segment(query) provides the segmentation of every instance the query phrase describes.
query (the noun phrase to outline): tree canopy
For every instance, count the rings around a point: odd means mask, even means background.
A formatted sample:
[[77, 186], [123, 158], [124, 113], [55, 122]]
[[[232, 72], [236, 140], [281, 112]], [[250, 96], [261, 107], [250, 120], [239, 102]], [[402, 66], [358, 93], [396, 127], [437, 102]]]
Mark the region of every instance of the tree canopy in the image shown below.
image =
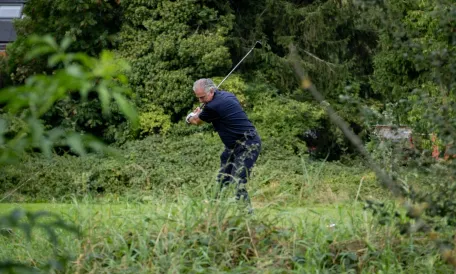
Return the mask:
[[[110, 116], [101, 116], [97, 97], [93, 97], [87, 102], [81, 102], [77, 96], [59, 104], [43, 117], [50, 126], [62, 125], [93, 134], [111, 142], [159, 133], [165, 134], [181, 120], [196, 104], [191, 88], [194, 81], [204, 77], [222, 78], [246, 53], [254, 41], [262, 40], [264, 48], [253, 52], [222, 87], [228, 89], [243, 98], [246, 109], [258, 118], [259, 127], [267, 128], [267, 122], [262, 118], [272, 114], [275, 101], [293, 109], [297, 102], [304, 104], [314, 104], [310, 94], [299, 89], [299, 84], [289, 63], [291, 44], [296, 48], [302, 65], [309, 77], [333, 106], [359, 132], [369, 133], [375, 124], [409, 125], [422, 132], [447, 132], [441, 128], [449, 126], [454, 115], [454, 24], [453, 19], [455, 4], [446, 0], [406, 1], [342, 1], [336, 0], [302, 1], [283, 0], [237, 1], [194, 0], [162, 1], [127, 0], [123, 1], [83, 1], [77, 6], [64, 1], [30, 0], [24, 10], [25, 18], [16, 22], [18, 40], [7, 47], [8, 56], [2, 69], [3, 76], [10, 85], [21, 84], [28, 76], [39, 73], [52, 73], [53, 69], [46, 65], [45, 56], [28, 61], [24, 59], [25, 53], [35, 46], [24, 41], [31, 34], [50, 34], [58, 40], [66, 36], [72, 39], [71, 50], [84, 52], [96, 57], [103, 48], [113, 49], [117, 58], [127, 61], [133, 69], [128, 74], [134, 102], [139, 109], [140, 123], [139, 131], [128, 130], [127, 121], [114, 109]], [[321, 130], [332, 136], [332, 141], [343, 147], [347, 147], [340, 132], [329, 126], [328, 120], [313, 108], [303, 107], [296, 115], [304, 116], [310, 111], [314, 119], [303, 124], [292, 118], [294, 131], [281, 131], [285, 137], [297, 140], [310, 128]], [[445, 118], [435, 122], [435, 115]]]

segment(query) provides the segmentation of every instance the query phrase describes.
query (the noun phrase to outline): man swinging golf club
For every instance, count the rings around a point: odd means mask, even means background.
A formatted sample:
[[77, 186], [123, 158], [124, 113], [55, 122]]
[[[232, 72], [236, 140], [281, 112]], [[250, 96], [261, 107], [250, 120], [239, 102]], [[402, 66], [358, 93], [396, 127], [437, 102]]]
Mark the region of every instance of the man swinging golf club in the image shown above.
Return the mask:
[[250, 173], [259, 155], [261, 148], [261, 140], [254, 126], [248, 118], [236, 96], [230, 92], [219, 90], [215, 85], [211, 79], [199, 79], [194, 83], [193, 88], [195, 95], [203, 105], [197, 108], [185, 118], [188, 124], [199, 125], [205, 122], [211, 123], [219, 135], [225, 147], [220, 157], [221, 163], [217, 180], [220, 185], [219, 191], [231, 183], [236, 183], [236, 200], [241, 199], [250, 206], [250, 200], [245, 186]]

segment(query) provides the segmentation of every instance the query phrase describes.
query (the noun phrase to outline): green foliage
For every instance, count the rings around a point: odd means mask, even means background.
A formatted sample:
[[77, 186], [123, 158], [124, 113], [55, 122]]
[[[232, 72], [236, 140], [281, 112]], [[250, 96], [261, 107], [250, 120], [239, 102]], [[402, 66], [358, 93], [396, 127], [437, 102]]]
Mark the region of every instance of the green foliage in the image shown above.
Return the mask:
[[[200, 132], [191, 135], [178, 137], [171, 133], [162, 137], [155, 135], [136, 141], [128, 141], [118, 149], [122, 157], [101, 157], [94, 155], [79, 157], [68, 155], [45, 158], [39, 155], [29, 157], [20, 163], [2, 168], [0, 179], [0, 192], [5, 193], [0, 200], [13, 202], [18, 201], [41, 202], [57, 200], [63, 202], [83, 199], [88, 196], [98, 198], [115, 196], [125, 200], [133, 196], [135, 201], [156, 194], [171, 195], [184, 191], [189, 195], [202, 195], [194, 192], [210, 189], [215, 186], [216, 172], [219, 166], [219, 156], [223, 149], [216, 134]], [[370, 196], [378, 198], [388, 195], [375, 186], [373, 175], [360, 166], [349, 167], [338, 163], [313, 162], [295, 155], [294, 151], [276, 143], [278, 138], [262, 136], [263, 140], [262, 152], [248, 186], [255, 201], [267, 201], [274, 198], [277, 203], [299, 199], [306, 203], [343, 201], [355, 196], [360, 180], [364, 175], [366, 187], [362, 189], [360, 199]], [[280, 193], [280, 198], [275, 197]]]
[[[253, 40], [263, 39], [265, 50], [258, 51], [240, 67], [243, 77], [250, 86], [261, 82], [267, 86], [262, 92], [282, 95], [287, 99], [303, 102], [313, 102], [310, 93], [297, 90], [299, 84], [289, 63], [289, 46], [293, 43], [300, 57], [299, 61], [312, 81], [323, 94], [325, 98], [358, 133], [366, 130], [366, 123], [357, 105], [349, 104], [340, 98], [349, 97], [365, 105], [379, 107], [379, 93], [372, 89], [369, 79], [372, 72], [372, 60], [377, 48], [378, 35], [375, 23], [371, 19], [371, 11], [363, 9], [353, 1], [272, 1], [264, 0], [253, 3], [237, 1], [231, 4], [236, 16], [232, 42], [232, 51], [235, 58], [242, 56], [242, 49], [247, 47]], [[329, 138], [323, 146], [328, 147], [337, 143], [338, 148], [333, 150], [336, 158], [340, 151], [352, 151], [341, 132], [328, 124], [326, 119], [321, 119], [310, 129], [320, 131]], [[255, 106], [256, 102], [262, 102], [260, 95], [257, 100], [247, 104]], [[297, 128], [304, 128], [299, 124], [294, 125], [296, 120], [290, 120], [291, 124]], [[319, 155], [325, 158], [327, 150]]]
[[194, 99], [191, 88], [193, 83], [196, 79], [215, 75], [221, 75], [231, 64], [228, 49], [225, 45], [226, 36], [231, 29], [233, 19], [232, 15], [213, 6], [211, 2], [201, 1], [154, 1], [150, 2], [130, 0], [122, 2], [124, 17], [122, 28], [118, 36], [118, 54], [132, 63], [132, 70], [130, 77], [132, 88], [138, 96], [138, 103], [140, 107], [148, 104], [152, 104], [162, 107], [167, 115], [172, 115], [174, 121], [181, 118], [188, 109]]
[[[302, 62], [308, 70], [314, 82], [322, 89], [332, 103], [337, 103], [341, 93], [357, 97], [370, 97], [372, 93], [366, 80], [371, 68], [371, 59], [369, 54], [375, 46], [375, 36], [369, 25], [360, 25], [361, 12], [355, 5], [347, 2], [327, 1], [311, 3], [297, 3], [293, 1], [260, 1], [253, 3], [234, 1], [227, 3], [216, 1], [131, 1], [121, 1], [122, 17], [108, 32], [112, 34], [122, 21], [121, 31], [116, 35], [116, 53], [132, 63], [132, 70], [129, 76], [137, 105], [141, 110], [151, 104], [163, 108], [165, 114], [170, 116], [172, 122], [180, 121], [195, 100], [191, 90], [192, 81], [204, 77], [214, 77], [217, 81], [228, 72], [232, 63], [238, 62], [255, 40], [262, 39], [266, 50], [255, 50], [238, 69], [239, 75], [232, 75], [221, 88], [235, 93], [247, 109], [254, 107], [256, 101], [249, 98], [248, 89], [263, 82], [277, 93], [288, 96], [296, 89], [297, 82], [287, 61], [288, 47], [291, 41], [296, 44], [303, 58]], [[111, 142], [131, 134], [124, 131], [125, 123], [118, 114], [109, 119], [97, 117], [99, 110], [97, 101], [79, 104], [79, 98], [73, 98], [60, 104], [43, 118], [52, 126], [60, 125], [91, 133]], [[113, 1], [105, 1], [101, 3], [86, 3], [88, 22], [82, 21], [82, 30], [76, 31], [73, 27], [75, 20], [69, 20], [80, 12], [80, 7], [68, 7], [64, 2], [52, 8], [62, 12], [62, 29], [70, 27], [72, 34], [97, 34], [100, 26], [117, 18], [119, 9]], [[113, 11], [107, 21], [99, 22], [93, 14], [99, 9], [103, 13], [109, 10]], [[355, 119], [356, 109], [340, 105], [339, 109], [348, 117]], [[39, 11], [47, 7], [45, 3], [37, 0], [29, 2], [28, 7], [34, 6]], [[308, 94], [292, 94], [293, 99], [306, 102], [310, 100]], [[17, 45], [10, 48], [24, 53], [29, 47], [18, 41]], [[32, 63], [43, 68], [39, 69], [33, 68], [23, 74], [44, 70], [44, 65], [37, 60]], [[58, 21], [41, 27], [52, 33]], [[150, 112], [146, 110], [143, 119], [151, 120]], [[31, 22], [22, 20], [18, 25], [30, 26]], [[95, 31], [86, 31], [85, 27], [92, 24]], [[43, 22], [37, 14], [32, 21]], [[92, 42], [80, 43], [76, 41], [78, 47]], [[348, 84], [353, 88], [343, 89]], [[16, 55], [11, 52], [13, 62]], [[158, 131], [148, 128], [147, 132]], [[71, 16], [64, 12], [72, 12]]]
[[22, 199], [40, 201], [45, 201], [49, 199], [59, 199], [63, 201], [69, 201], [73, 197], [82, 198], [87, 195], [100, 196], [131, 193], [139, 197], [155, 191], [171, 192], [184, 185], [197, 187], [206, 179], [212, 178], [212, 173], [206, 171], [215, 171], [218, 166], [218, 155], [221, 149], [218, 136], [204, 135], [195, 135], [185, 138], [151, 136], [139, 141], [129, 141], [117, 150], [123, 157], [102, 158], [97, 155], [91, 155], [83, 157], [77, 157], [69, 155], [53, 157], [45, 160], [40, 156], [31, 158], [18, 165], [20, 170], [28, 170], [28, 172], [14, 172], [18, 168], [10, 166], [3, 168], [4, 176], [0, 179], [2, 193], [11, 193], [8, 199]]
[[[40, 266], [41, 270], [52, 271], [63, 271], [67, 266], [71, 259], [67, 254], [63, 254], [59, 249], [59, 232], [64, 231], [79, 235], [79, 231], [77, 227], [68, 223], [58, 215], [54, 213], [43, 211], [32, 212], [16, 209], [7, 214], [0, 216], [0, 237], [8, 237], [9, 239], [18, 238], [21, 232], [22, 232], [25, 239], [29, 242], [31, 242], [33, 238], [33, 234], [38, 234], [37, 231], [39, 229], [43, 231], [51, 244], [53, 249], [53, 256], [48, 259], [46, 263]], [[20, 262], [8, 261], [0, 262], [0, 272], [8, 271], [5, 273], [17, 273], [18, 270], [21, 273], [36, 273], [35, 267], [30, 264]]]
[[306, 102], [301, 102], [281, 97], [271, 98], [265, 97], [262, 101], [257, 103], [254, 107], [253, 111], [250, 115], [252, 122], [259, 128], [261, 137], [264, 139], [273, 139], [279, 144], [289, 149], [294, 148], [299, 145], [299, 136], [303, 135], [305, 131], [318, 127], [324, 116], [324, 111], [319, 107]]
[[8, 80], [7, 65], [7, 60], [6, 56], [4, 56], [0, 54], [0, 88], [2, 88], [7, 85]]
[[[380, 41], [381, 51], [375, 57], [375, 70], [373, 80], [374, 87], [385, 96], [385, 101], [397, 103], [394, 113], [397, 118], [395, 122], [399, 124], [407, 124], [422, 132], [440, 132], [443, 125], [438, 120], [451, 124], [454, 116], [453, 107], [455, 99], [454, 92], [454, 62], [456, 55], [455, 37], [453, 32], [454, 24], [451, 19], [454, 14], [455, 6], [446, 1], [434, 0], [421, 2], [409, 1], [401, 4], [392, 2], [385, 7], [389, 13], [390, 19], [395, 21], [385, 24]], [[441, 117], [444, 119], [434, 119], [434, 117]]]
[[[398, 142], [381, 142], [382, 147], [374, 147], [376, 156], [385, 159], [385, 168], [402, 189], [403, 205], [406, 211], [405, 217], [395, 213], [381, 213], [395, 221], [402, 234], [432, 233], [454, 227], [456, 215], [454, 203], [454, 189], [455, 163], [451, 147], [456, 138], [455, 109], [455, 73], [456, 41], [454, 17], [456, 13], [456, 5], [451, 1], [430, 0], [426, 1], [385, 1], [374, 8], [378, 12], [380, 36], [378, 54], [374, 56], [374, 71], [371, 84], [383, 96], [387, 118], [391, 125], [407, 125], [413, 129], [413, 149], [409, 149], [410, 143], [406, 146]], [[443, 259], [454, 266], [454, 247], [450, 245], [448, 235], [433, 235], [434, 244], [440, 251]], [[431, 150], [441, 147], [442, 142], [449, 149], [444, 153], [431, 154]], [[423, 188], [417, 188], [410, 185], [418, 181], [423, 181]], [[435, 133], [437, 141], [429, 141]], [[411, 175], [410, 170], [416, 170]]]
[[[241, 76], [242, 75], [235, 74], [231, 74], [228, 79], [225, 80], [219, 88], [221, 90], [225, 90], [230, 92], [236, 95], [237, 98], [243, 107], [245, 108], [247, 104], [245, 92], [247, 88], [247, 85]], [[218, 86], [224, 78], [220, 77], [214, 77], [213, 79], [214, 83]]]
[[99, 60], [80, 53], [64, 53], [70, 44], [69, 39], [64, 39], [60, 45], [49, 36], [42, 38], [32, 38], [36, 46], [33, 51], [29, 53], [28, 58], [34, 58], [46, 54], [50, 54], [48, 61], [50, 66], [62, 66], [62, 68], [55, 71], [53, 75], [36, 75], [27, 79], [26, 83], [22, 86], [10, 87], [0, 91], [0, 102], [5, 106], [4, 108], [10, 115], [3, 116], [3, 118], [13, 117], [14, 124], [7, 119], [0, 120], [0, 136], [1, 148], [0, 163], [5, 164], [17, 157], [21, 157], [26, 150], [37, 149], [48, 156], [52, 153], [52, 149], [55, 144], [63, 144], [68, 145], [77, 153], [82, 155], [86, 153], [86, 146], [99, 151], [108, 149], [92, 137], [57, 128], [47, 129], [40, 119], [58, 101], [69, 97], [71, 93], [76, 94], [87, 100], [89, 93], [93, 92], [98, 95], [101, 105], [102, 112], [106, 115], [110, 113], [109, 105], [113, 100], [124, 115], [135, 125], [137, 120], [136, 112], [124, 96], [130, 91], [126, 88], [127, 80], [122, 73], [129, 68], [126, 63], [112, 59], [113, 55], [108, 52], [103, 52]]
[[384, 5], [383, 9], [388, 12], [382, 32], [380, 43], [380, 51], [375, 57], [375, 69], [372, 80], [373, 84], [378, 91], [382, 93], [389, 104], [393, 124], [404, 124], [413, 128], [415, 135], [424, 135], [419, 139], [428, 140], [432, 132], [446, 145], [451, 145], [454, 141], [456, 136], [455, 111], [456, 98], [455, 93], [455, 85], [456, 37], [454, 33], [455, 24], [452, 19], [456, 11], [456, 5], [450, 1], [430, 0], [418, 2], [413, 1], [389, 2]]
[[[437, 133], [438, 145], [454, 150], [456, 104], [454, 74], [456, 70], [455, 4], [449, 0], [401, 1], [228, 1], [154, 1], [122, 0], [123, 18], [107, 33], [123, 24], [117, 39], [116, 54], [133, 64], [130, 76], [135, 102], [140, 109], [138, 130], [127, 129], [129, 123], [120, 113], [127, 113], [132, 122], [136, 116], [126, 100], [126, 79], [115, 70], [126, 66], [111, 55], [103, 52], [99, 61], [80, 54], [65, 54], [63, 50], [71, 46], [67, 40], [59, 45], [47, 38], [46, 46], [29, 45], [19, 41], [9, 48], [11, 64], [20, 64], [13, 72], [14, 81], [22, 83], [27, 75], [43, 71], [55, 71], [51, 76], [39, 75], [28, 79], [24, 87], [11, 88], [0, 94], [9, 111], [1, 114], [3, 164], [24, 151], [41, 150], [51, 155], [53, 144], [68, 144], [77, 153], [84, 154], [84, 138], [52, 127], [56, 125], [79, 132], [91, 132], [120, 143], [133, 136], [146, 139], [127, 142], [120, 148], [124, 158], [77, 157], [68, 155], [47, 158], [35, 154], [14, 166], [1, 166], [0, 192], [5, 193], [1, 201], [37, 201], [85, 199], [89, 196], [148, 201], [170, 198], [173, 205], [187, 199], [179, 208], [167, 208], [164, 216], [152, 215], [150, 219], [167, 221], [151, 228], [141, 219], [148, 235], [133, 235], [128, 239], [118, 239], [119, 231], [111, 231], [105, 243], [95, 243], [89, 250], [97, 254], [84, 254], [79, 265], [86, 270], [117, 271], [105, 268], [121, 261], [120, 268], [138, 272], [139, 265], [154, 265], [158, 271], [170, 271], [173, 262], [179, 260], [176, 272], [259, 270], [310, 272], [326, 271], [345, 272], [396, 272], [449, 270], [437, 258], [438, 252], [425, 235], [435, 229], [446, 233], [454, 227], [456, 215], [454, 196], [455, 161], [430, 159], [429, 133]], [[328, 203], [375, 198], [388, 199], [390, 195], [374, 185], [374, 175], [361, 166], [347, 167], [340, 163], [312, 162], [301, 156], [305, 148], [302, 135], [310, 130], [323, 130], [321, 135], [329, 140], [324, 149], [335, 143], [343, 151], [348, 149], [344, 135], [329, 123], [320, 106], [314, 105], [309, 92], [296, 89], [298, 83], [288, 62], [288, 45], [295, 44], [309, 78], [323, 93], [328, 103], [358, 132], [378, 123], [409, 125], [414, 129], [414, 149], [410, 150], [399, 143], [379, 142], [372, 137], [369, 145], [372, 156], [401, 188], [404, 208], [392, 203], [367, 203], [376, 215], [374, 223], [367, 223], [366, 216], [352, 221], [349, 239], [363, 239], [349, 249], [332, 230], [308, 225], [292, 229], [278, 229], [264, 216], [263, 222], [220, 214], [212, 207], [192, 200], [207, 198], [213, 185], [221, 147], [219, 139], [208, 124], [200, 128], [187, 126], [181, 118], [196, 101], [190, 88], [196, 78], [213, 77], [216, 83], [243, 57], [252, 41], [263, 39], [264, 50], [256, 50], [220, 88], [237, 94], [263, 139], [263, 150], [248, 186], [255, 202], [284, 206], [290, 203]], [[437, 245], [448, 262], [455, 261], [452, 246], [448, 244], [449, 235], [443, 234]], [[84, 48], [86, 28], [79, 32], [74, 25], [71, 29], [77, 47]], [[20, 58], [29, 50], [40, 56], [52, 54], [47, 64], [42, 57], [26, 63]], [[94, 14], [95, 6], [118, 10], [105, 1], [87, 3], [89, 17]], [[414, 234], [423, 238], [424, 245], [415, 245], [414, 238], [407, 238], [407, 244], [395, 244], [405, 239], [397, 233]], [[61, 2], [57, 7], [78, 15], [81, 9]], [[100, 21], [84, 18], [85, 22], [96, 30], [90, 34], [99, 34]], [[69, 24], [61, 23], [62, 29], [81, 22], [62, 15]], [[31, 1], [38, 11], [47, 7], [45, 2]], [[188, 212], [189, 204], [201, 206], [204, 210]], [[31, 18], [18, 23], [19, 27], [30, 23]], [[54, 29], [59, 26], [56, 20], [50, 23]], [[44, 125], [41, 119], [56, 122]], [[93, 148], [100, 148], [100, 143], [91, 143]], [[96, 55], [102, 46], [89, 53]], [[118, 16], [114, 11], [108, 21]], [[305, 224], [301, 218], [296, 223]]]
[[[389, 273], [413, 272], [426, 273], [448, 273], [453, 270], [439, 259], [436, 250], [430, 248], [430, 242], [420, 237], [404, 237], [395, 232], [391, 225], [379, 226], [370, 214], [364, 213], [359, 205], [343, 204], [298, 208], [287, 202], [287, 207], [267, 203], [258, 207], [254, 216], [244, 216], [241, 209], [230, 202], [203, 201], [199, 198], [193, 199], [183, 192], [172, 196], [156, 195], [145, 203], [97, 204], [89, 200], [67, 204], [47, 204], [19, 205], [36, 211], [44, 208], [59, 212], [65, 212], [65, 219], [77, 220], [83, 233], [81, 238], [68, 237], [62, 232], [61, 249], [69, 251], [75, 258], [62, 272], [88, 272], [92, 271], [113, 273], [126, 272], [171, 272], [182, 273], [207, 272], [254, 273], [259, 271], [277, 273], [314, 273], [318, 272], [339, 273], [374, 273], [378, 272]], [[29, 246], [21, 244], [9, 244], [0, 235], [0, 244], [6, 243], [0, 251], [0, 258], [6, 255], [28, 264], [32, 257], [35, 268], [41, 269], [47, 258], [47, 243], [43, 237], [36, 237]], [[0, 210], [6, 211], [12, 206], [1, 204]], [[20, 236], [13, 236], [14, 240], [20, 241]]]
[[110, 113], [107, 115], [100, 115], [102, 109], [99, 98], [94, 93], [90, 93], [88, 100], [83, 100], [80, 96], [76, 95], [60, 100], [46, 113], [43, 115], [43, 119], [46, 123], [46, 127], [58, 127], [79, 132], [86, 134], [91, 134], [99, 138], [108, 143], [120, 142], [126, 138], [131, 138], [129, 129], [131, 126], [122, 114], [117, 104], [111, 101], [109, 105]]
[[[61, 64], [51, 64], [47, 62], [48, 52], [43, 52], [31, 59], [27, 57], [28, 53], [35, 50], [41, 45], [31, 42], [28, 38], [34, 35], [50, 35], [59, 42], [66, 37], [68, 44], [68, 51], [75, 52], [82, 52], [91, 56], [99, 56], [103, 50], [114, 48], [113, 35], [120, 30], [122, 13], [119, 0], [105, 0], [101, 1], [85, 0], [80, 1], [76, 4], [66, 1], [57, 1], [29, 0], [24, 7], [24, 18], [15, 21], [15, 29], [17, 33], [17, 40], [7, 46], [7, 60], [5, 66], [0, 66], [4, 72], [0, 72], [6, 85], [14, 85], [23, 84], [29, 76], [40, 74], [53, 74], [55, 70], [61, 68]], [[108, 128], [115, 123], [117, 128], [124, 128], [125, 119], [121, 118], [121, 112], [117, 111], [114, 119], [108, 119], [99, 115], [102, 110], [98, 101], [91, 102], [92, 96], [81, 103], [79, 96], [72, 95], [71, 97], [52, 108], [42, 118], [48, 127], [62, 127], [68, 129], [91, 133], [96, 136], [110, 142]]]
[[[25, 152], [33, 150], [39, 150], [46, 156], [51, 156], [54, 145], [68, 145], [76, 154], [85, 155], [88, 147], [96, 151], [113, 151], [102, 143], [90, 136], [57, 128], [47, 129], [41, 119], [57, 101], [69, 98], [72, 94], [76, 94], [86, 101], [90, 93], [96, 93], [100, 101], [102, 113], [106, 115], [110, 113], [110, 105], [113, 100], [121, 112], [125, 115], [133, 125], [137, 125], [137, 117], [136, 112], [125, 96], [130, 91], [126, 88], [127, 80], [123, 74], [128, 68], [128, 64], [114, 59], [112, 53], [103, 50], [99, 60], [82, 53], [65, 53], [72, 41], [67, 37], [59, 44], [50, 36], [30, 38], [35, 46], [32, 51], [28, 52], [27, 58], [31, 59], [49, 55], [48, 63], [50, 67], [60, 67], [51, 75], [43, 75], [39, 74], [28, 78], [22, 86], [11, 87], [0, 90], [0, 102], [6, 112], [0, 116], [0, 169], [15, 168], [10, 163], [24, 157]], [[5, 235], [13, 238], [20, 229], [29, 243], [32, 239], [32, 232], [38, 228], [42, 229], [49, 238], [49, 242], [53, 248], [53, 256], [44, 264], [38, 265], [42, 270], [53, 271], [61, 271], [65, 269], [69, 259], [67, 253], [59, 249], [57, 231], [79, 232], [77, 228], [64, 222], [59, 216], [46, 212], [33, 213], [17, 210], [8, 215], [0, 216], [0, 230], [2, 239]], [[0, 272], [7, 271], [11, 273], [18, 271], [34, 272], [36, 268], [36, 261], [33, 265], [20, 262], [15, 262], [9, 257], [0, 259]], [[14, 193], [14, 178], [6, 178], [2, 201]], [[48, 189], [51, 184], [47, 184], [44, 190], [56, 194], [62, 187], [58, 185], [53, 185], [54, 190]], [[25, 181], [22, 185], [29, 183]]]
[[15, 27], [17, 34], [17, 40], [7, 47], [7, 53], [9, 57], [8, 66], [8, 75], [11, 76], [15, 83], [23, 83], [27, 77], [37, 73], [50, 72], [46, 66], [46, 60], [45, 56], [27, 60], [26, 55], [29, 51], [34, 49], [35, 45], [27, 43], [27, 38], [33, 35], [44, 35], [48, 34], [58, 41], [62, 40], [65, 37], [70, 37], [71, 43], [69, 50], [73, 52], [83, 52], [92, 56], [96, 56], [104, 49], [108, 49], [112, 47], [112, 35], [119, 30], [121, 21], [121, 10], [119, 5], [119, 1], [113, 0], [94, 1], [90, 0], [84, 0], [80, 1], [76, 4], [63, 0], [59, 0], [51, 2], [44, 0], [29, 0], [25, 6], [23, 12], [25, 16], [24, 18], [15, 22]]
[[165, 114], [163, 108], [157, 106], [153, 104], [148, 104], [143, 108], [144, 110], [139, 116], [139, 123], [140, 135], [143, 136], [154, 134], [160, 134], [158, 133], [166, 134], [170, 130], [171, 126], [171, 122], [169, 116]]
[[[245, 37], [256, 40], [262, 38], [265, 42], [266, 51], [260, 53], [256, 60], [257, 65], [250, 65], [251, 70], [244, 74], [262, 75], [282, 93], [287, 94], [295, 90], [297, 83], [292, 70], [287, 61], [290, 43], [295, 45], [302, 58], [302, 64], [308, 72], [312, 80], [329, 100], [337, 100], [346, 85], [359, 86], [358, 90], [352, 90], [351, 95], [369, 98], [374, 95], [369, 85], [368, 78], [372, 70], [372, 53], [376, 46], [377, 35], [371, 25], [362, 23], [364, 12], [351, 2], [331, 1], [308, 1], [300, 2], [283, 0], [279, 1], [272, 1], [264, 0], [253, 3], [241, 2], [232, 4], [236, 7], [236, 32], [234, 37], [239, 44], [245, 45]], [[251, 18], [255, 18], [253, 27], [251, 25]]]

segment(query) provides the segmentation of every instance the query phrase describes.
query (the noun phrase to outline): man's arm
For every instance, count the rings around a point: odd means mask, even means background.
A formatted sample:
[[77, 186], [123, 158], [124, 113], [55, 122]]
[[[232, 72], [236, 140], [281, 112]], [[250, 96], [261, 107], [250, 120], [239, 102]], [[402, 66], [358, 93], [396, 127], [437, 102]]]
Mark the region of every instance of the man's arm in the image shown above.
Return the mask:
[[187, 123], [190, 124], [196, 125], [200, 125], [204, 123], [204, 121], [199, 118], [199, 114], [203, 111], [198, 107], [190, 114], [188, 115], [191, 116], [187, 118]]
[[198, 117], [199, 114], [195, 114], [197, 115], [193, 116], [189, 119], [189, 123], [195, 125], [200, 125], [204, 123], [205, 122]]

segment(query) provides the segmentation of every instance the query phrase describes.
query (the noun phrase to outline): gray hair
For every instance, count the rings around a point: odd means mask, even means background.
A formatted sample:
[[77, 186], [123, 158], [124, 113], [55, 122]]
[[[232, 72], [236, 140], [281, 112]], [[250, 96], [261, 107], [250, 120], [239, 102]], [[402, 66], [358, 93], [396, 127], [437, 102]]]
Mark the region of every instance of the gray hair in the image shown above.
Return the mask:
[[211, 90], [216, 89], [216, 87], [212, 79], [207, 78], [203, 78], [194, 82], [193, 89], [195, 92], [198, 87], [203, 88], [206, 94], [210, 93]]

